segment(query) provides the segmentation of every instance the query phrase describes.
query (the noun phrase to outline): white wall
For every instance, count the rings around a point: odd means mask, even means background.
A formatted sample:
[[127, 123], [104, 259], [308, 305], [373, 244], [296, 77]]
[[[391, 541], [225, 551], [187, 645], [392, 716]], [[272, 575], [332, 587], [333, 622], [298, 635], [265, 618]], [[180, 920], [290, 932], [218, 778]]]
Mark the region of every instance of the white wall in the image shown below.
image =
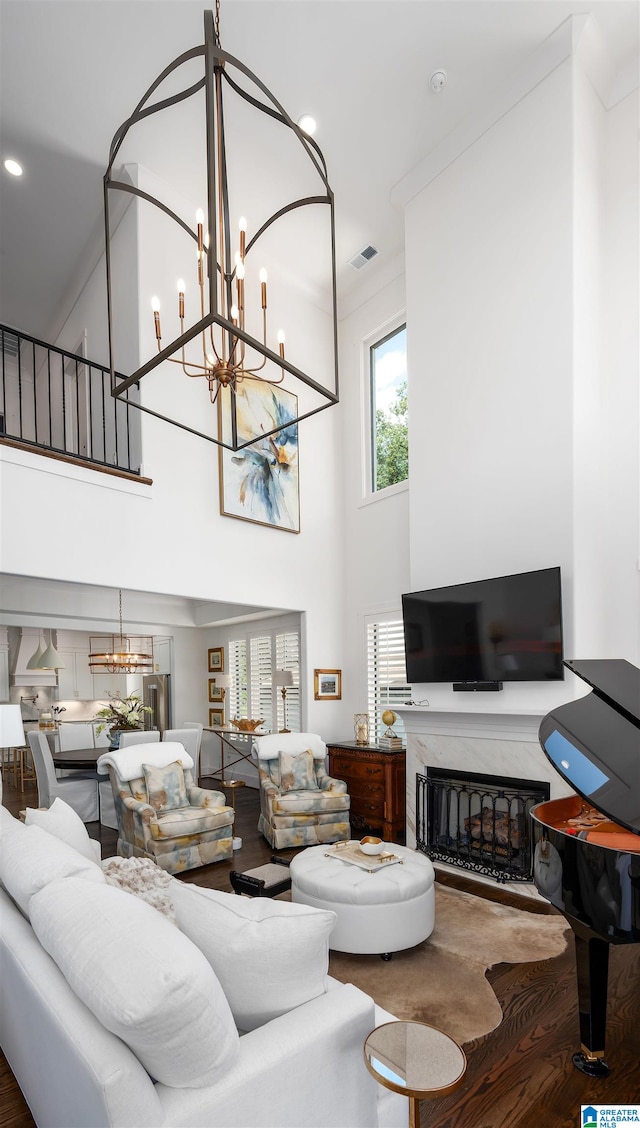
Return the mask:
[[[364, 708], [363, 630], [359, 614], [398, 606], [401, 591], [560, 564], [563, 572], [566, 655], [639, 658], [638, 395], [638, 244], [637, 97], [633, 95], [606, 111], [591, 82], [588, 59], [571, 44], [558, 65], [562, 36], [554, 43], [548, 68], [543, 57], [514, 85], [511, 103], [479, 110], [476, 133], [473, 123], [432, 157], [421, 185], [410, 175], [406, 192], [406, 293], [409, 379], [410, 491], [362, 505], [362, 342], [402, 308], [404, 295], [400, 278], [349, 314], [341, 324], [341, 366], [345, 432], [346, 632], [355, 685], [362, 687], [356, 708]], [[545, 709], [535, 687], [507, 687], [499, 699], [502, 710], [518, 702]], [[568, 674], [566, 683], [545, 690], [548, 706], [584, 688]], [[451, 691], [437, 687], [452, 704]]]
[[[443, 168], [409, 201], [406, 212], [407, 293], [410, 387], [411, 586], [420, 588], [560, 564], [563, 574], [565, 653], [570, 657], [623, 657], [638, 663], [638, 568], [637, 167], [634, 160], [637, 100], [605, 112], [578, 59], [568, 58]], [[421, 422], [421, 442], [412, 441], [416, 418]]]
[[353, 713], [367, 711], [366, 659], [364, 615], [401, 608], [401, 592], [409, 590], [409, 488], [366, 498], [364, 489], [367, 461], [366, 431], [368, 424], [366, 388], [369, 380], [369, 361], [367, 339], [373, 336], [381, 338], [389, 331], [389, 323], [405, 314], [404, 274], [400, 274], [346, 316], [340, 323], [340, 356], [344, 465], [344, 488], [343, 493], [345, 566], [343, 572], [345, 600], [344, 634], [346, 646], [344, 740], [354, 740]]
[[416, 589], [559, 564], [571, 580], [572, 508], [572, 245], [570, 69], [566, 64], [440, 173], [406, 208], [408, 340], [411, 370], [410, 417], [421, 421], [421, 442], [410, 442], [411, 520], [411, 584]]
[[602, 387], [603, 463], [606, 469], [606, 490], [599, 553], [606, 582], [603, 586], [602, 646], [604, 655], [624, 657], [640, 665], [640, 379], [639, 374], [640, 340], [638, 312], [640, 307], [639, 232], [638, 96], [637, 91], [608, 112], [601, 156], [603, 238], [600, 295], [602, 326], [600, 364]]

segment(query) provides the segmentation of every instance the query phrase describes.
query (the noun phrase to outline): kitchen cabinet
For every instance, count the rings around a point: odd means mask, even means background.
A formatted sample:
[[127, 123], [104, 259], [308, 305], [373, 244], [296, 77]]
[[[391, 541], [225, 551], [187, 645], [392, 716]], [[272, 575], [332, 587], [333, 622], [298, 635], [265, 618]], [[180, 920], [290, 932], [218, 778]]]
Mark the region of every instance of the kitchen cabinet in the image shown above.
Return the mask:
[[154, 668], [153, 672], [157, 674], [171, 674], [171, 653], [172, 639], [170, 638], [154, 638]]
[[73, 700], [84, 700], [89, 701], [94, 699], [93, 676], [89, 667], [87, 649], [75, 650], [59, 648], [58, 652], [64, 665], [58, 671], [58, 701]]
[[124, 697], [136, 694], [142, 697], [142, 674], [127, 674], [93, 673], [93, 696], [95, 700], [106, 701], [111, 697]]
[[337, 743], [328, 744], [329, 775], [345, 781], [351, 798], [350, 819], [352, 826], [356, 832], [369, 828], [378, 830], [386, 842], [404, 842], [406, 801], [405, 793], [406, 765], [406, 754], [404, 750], [384, 751], [375, 746], [359, 746], [353, 742]]

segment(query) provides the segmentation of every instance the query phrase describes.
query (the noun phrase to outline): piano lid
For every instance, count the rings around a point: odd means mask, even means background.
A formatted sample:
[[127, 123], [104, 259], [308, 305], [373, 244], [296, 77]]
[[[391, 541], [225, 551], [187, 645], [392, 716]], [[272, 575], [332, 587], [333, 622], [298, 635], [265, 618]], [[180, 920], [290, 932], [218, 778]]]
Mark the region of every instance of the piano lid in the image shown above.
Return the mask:
[[539, 732], [540, 743], [546, 755], [559, 773], [575, 791], [610, 819], [640, 835], [640, 670], [626, 660], [564, 661], [566, 666], [593, 687], [593, 692], [585, 697], [558, 707], [543, 719]]

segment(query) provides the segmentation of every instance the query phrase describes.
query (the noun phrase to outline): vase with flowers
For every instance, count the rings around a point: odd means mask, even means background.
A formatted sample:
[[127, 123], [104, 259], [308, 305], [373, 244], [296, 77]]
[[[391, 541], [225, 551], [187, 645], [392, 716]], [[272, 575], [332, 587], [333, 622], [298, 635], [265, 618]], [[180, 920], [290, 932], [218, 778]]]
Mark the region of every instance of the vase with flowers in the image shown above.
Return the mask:
[[109, 731], [110, 746], [112, 750], [118, 747], [121, 732], [140, 730], [143, 725], [144, 715], [152, 713], [152, 709], [142, 703], [141, 698], [135, 694], [124, 697], [115, 695], [96, 713], [95, 718], [100, 722], [96, 727], [96, 734], [99, 735], [106, 727]]

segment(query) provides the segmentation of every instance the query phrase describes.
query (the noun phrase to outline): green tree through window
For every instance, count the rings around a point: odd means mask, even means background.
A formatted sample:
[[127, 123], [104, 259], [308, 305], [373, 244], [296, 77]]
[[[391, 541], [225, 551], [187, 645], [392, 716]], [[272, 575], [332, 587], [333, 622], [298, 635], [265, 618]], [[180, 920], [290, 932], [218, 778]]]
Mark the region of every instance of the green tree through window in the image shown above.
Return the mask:
[[372, 488], [374, 492], [407, 480], [408, 474], [407, 370], [406, 365], [406, 327], [402, 326], [371, 348], [372, 465]]

